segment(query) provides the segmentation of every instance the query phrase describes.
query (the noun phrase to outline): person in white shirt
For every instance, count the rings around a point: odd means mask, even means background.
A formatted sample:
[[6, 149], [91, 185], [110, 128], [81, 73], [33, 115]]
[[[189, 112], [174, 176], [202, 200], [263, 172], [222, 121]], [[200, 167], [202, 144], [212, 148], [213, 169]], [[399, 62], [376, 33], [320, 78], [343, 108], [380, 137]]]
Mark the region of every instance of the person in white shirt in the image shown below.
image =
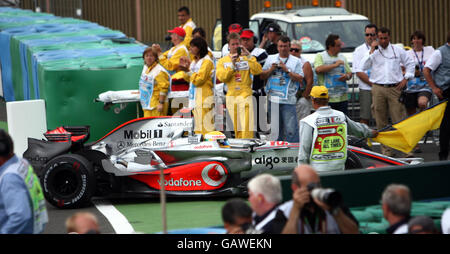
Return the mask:
[[[424, 69], [424, 75], [426, 80], [433, 92], [438, 98], [441, 101], [450, 99], [450, 29], [447, 36], [447, 43], [438, 48], [429, 59]], [[440, 149], [439, 156], [439, 160], [447, 160], [448, 158], [450, 142], [450, 103], [447, 103], [444, 115], [439, 130], [439, 143]]]
[[421, 111], [427, 108], [429, 100], [431, 99], [432, 91], [428, 85], [424, 77], [423, 71], [426, 63], [431, 56], [434, 52], [434, 48], [431, 46], [424, 46], [425, 42], [425, 34], [421, 31], [415, 31], [411, 36], [411, 42], [413, 46], [412, 50], [407, 51], [409, 57], [413, 59], [415, 64], [415, 77], [408, 82], [407, 88], [405, 91], [407, 95], [404, 102], [408, 115], [412, 115], [416, 113], [416, 107]]
[[369, 79], [370, 69], [365, 71], [362, 70], [361, 61], [363, 58], [370, 50], [372, 42], [377, 39], [377, 33], [378, 27], [374, 24], [368, 24], [365, 28], [365, 43], [356, 48], [353, 54], [353, 67], [352, 71], [355, 73], [358, 78], [359, 95], [360, 109], [360, 122], [369, 125], [369, 122], [372, 117], [371, 111], [372, 99], [372, 84]]
[[[370, 50], [366, 55], [361, 62], [362, 70], [365, 71], [371, 69], [370, 82], [373, 83], [372, 90], [372, 94], [374, 113], [377, 129], [380, 130], [388, 126], [388, 117], [390, 117], [393, 123], [397, 123], [406, 117], [406, 111], [404, 105], [398, 101], [402, 91], [406, 88], [408, 80], [413, 78], [415, 65], [413, 60], [411, 59], [403, 48], [390, 44], [390, 30], [384, 27], [379, 29], [378, 34], [378, 41], [373, 41]], [[382, 144], [381, 151], [385, 156], [394, 156], [392, 149]], [[405, 66], [405, 74], [402, 73], [401, 65]]]
[[312, 106], [310, 94], [314, 81], [314, 75], [311, 63], [302, 56], [301, 57], [302, 49], [302, 42], [299, 40], [292, 40], [291, 43], [290, 54], [297, 57], [302, 61], [304, 77], [303, 81], [301, 82], [299, 92], [298, 90], [297, 95], [298, 101], [297, 99], [296, 109], [297, 117], [299, 121], [311, 114]]

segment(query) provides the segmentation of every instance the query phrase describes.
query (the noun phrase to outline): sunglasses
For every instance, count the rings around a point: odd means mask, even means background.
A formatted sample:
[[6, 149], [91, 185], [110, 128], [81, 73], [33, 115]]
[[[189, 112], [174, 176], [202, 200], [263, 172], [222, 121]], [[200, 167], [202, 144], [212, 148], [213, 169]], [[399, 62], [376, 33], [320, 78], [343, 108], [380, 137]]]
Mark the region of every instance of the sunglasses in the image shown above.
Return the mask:
[[374, 33], [365, 33], [365, 36], [376, 36], [376, 34]]
[[293, 52], [300, 52], [300, 49], [296, 48], [290, 48], [290, 51]]

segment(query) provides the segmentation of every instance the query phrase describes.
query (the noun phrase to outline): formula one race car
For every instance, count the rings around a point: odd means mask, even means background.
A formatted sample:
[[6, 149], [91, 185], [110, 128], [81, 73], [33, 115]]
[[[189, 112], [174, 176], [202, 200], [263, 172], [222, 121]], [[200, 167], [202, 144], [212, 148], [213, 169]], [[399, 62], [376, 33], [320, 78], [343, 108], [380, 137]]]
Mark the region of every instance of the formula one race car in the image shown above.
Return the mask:
[[[44, 134], [47, 140], [28, 139], [28, 148], [23, 155], [33, 166], [40, 179], [47, 201], [60, 208], [73, 208], [88, 204], [92, 196], [103, 196], [131, 194], [159, 195], [160, 187], [164, 184], [167, 195], [189, 196], [234, 195], [246, 192], [246, 182], [253, 176], [263, 173], [278, 175], [290, 174], [297, 164], [299, 144], [280, 141], [263, 141], [259, 139], [245, 140], [229, 139], [220, 132], [206, 135], [193, 134], [193, 118], [169, 117], [141, 118], [130, 121], [119, 126], [94, 143], [85, 143], [89, 138], [89, 126], [75, 126], [62, 127]], [[345, 169], [372, 168], [408, 164], [403, 161], [387, 157], [359, 147], [348, 146], [348, 158]], [[164, 183], [160, 179], [160, 169], [164, 175]]]

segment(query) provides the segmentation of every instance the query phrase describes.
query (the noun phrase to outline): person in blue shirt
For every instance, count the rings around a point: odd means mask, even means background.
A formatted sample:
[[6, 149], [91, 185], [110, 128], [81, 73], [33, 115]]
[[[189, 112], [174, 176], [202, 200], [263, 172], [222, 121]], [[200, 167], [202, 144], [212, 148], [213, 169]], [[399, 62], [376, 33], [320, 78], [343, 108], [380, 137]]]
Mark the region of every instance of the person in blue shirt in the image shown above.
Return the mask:
[[14, 153], [14, 148], [12, 139], [4, 130], [0, 129], [0, 234], [26, 234], [41, 233], [45, 225], [48, 221], [48, 217], [41, 187], [39, 181], [32, 168], [25, 159], [17, 157]]

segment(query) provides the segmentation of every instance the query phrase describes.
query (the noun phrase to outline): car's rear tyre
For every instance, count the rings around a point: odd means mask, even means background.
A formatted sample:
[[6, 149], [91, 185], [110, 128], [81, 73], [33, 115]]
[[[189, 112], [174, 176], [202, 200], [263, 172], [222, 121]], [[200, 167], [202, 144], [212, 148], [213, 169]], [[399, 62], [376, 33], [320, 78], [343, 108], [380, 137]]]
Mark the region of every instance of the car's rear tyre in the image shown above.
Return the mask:
[[51, 204], [59, 208], [76, 208], [85, 206], [89, 204], [91, 198], [95, 192], [96, 180], [91, 163], [85, 158], [76, 154], [66, 154], [54, 158], [45, 165], [41, 178], [41, 182], [46, 200]]

